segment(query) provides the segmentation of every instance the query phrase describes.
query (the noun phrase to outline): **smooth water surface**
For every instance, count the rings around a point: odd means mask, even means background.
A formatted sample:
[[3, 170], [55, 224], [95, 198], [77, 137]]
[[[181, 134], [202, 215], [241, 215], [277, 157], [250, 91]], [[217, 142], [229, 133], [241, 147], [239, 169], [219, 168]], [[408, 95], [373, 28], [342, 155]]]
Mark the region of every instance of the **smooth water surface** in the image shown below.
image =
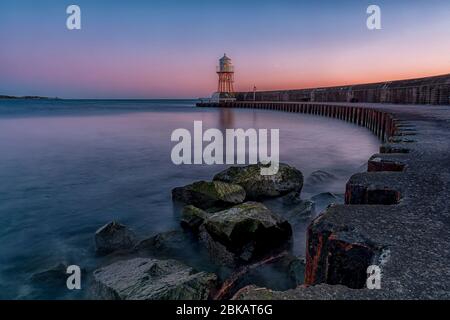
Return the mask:
[[[175, 143], [170, 141], [171, 132], [179, 127], [193, 130], [193, 120], [202, 120], [204, 128], [280, 128], [280, 160], [301, 169], [306, 179], [314, 170], [325, 170], [339, 178], [318, 190], [303, 189], [302, 198], [308, 198], [315, 193], [328, 191], [340, 194], [344, 192], [345, 183], [352, 174], [361, 170], [369, 157], [376, 152], [379, 142], [365, 129], [337, 120], [308, 115], [268, 111], [203, 109], [194, 107], [194, 101], [75, 101], [46, 101], [0, 100], [0, 298], [80, 298], [82, 294], [66, 290], [57, 294], [36, 290], [30, 283], [30, 276], [34, 273], [47, 269], [59, 263], [76, 264], [89, 271], [96, 267], [93, 237], [97, 228], [114, 219], [131, 227], [142, 237], [179, 228], [178, 213], [171, 200], [171, 188], [203, 179], [211, 179], [213, 175], [223, 169], [226, 165], [173, 165], [169, 154]], [[294, 232], [294, 252], [299, 255], [304, 254], [304, 226]]]

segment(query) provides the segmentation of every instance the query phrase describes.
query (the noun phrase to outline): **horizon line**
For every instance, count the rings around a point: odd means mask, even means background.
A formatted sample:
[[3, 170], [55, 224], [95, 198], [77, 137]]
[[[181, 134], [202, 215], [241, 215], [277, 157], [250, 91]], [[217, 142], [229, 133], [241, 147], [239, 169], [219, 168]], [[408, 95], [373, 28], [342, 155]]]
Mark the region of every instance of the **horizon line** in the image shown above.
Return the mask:
[[[2, 100], [1, 97], [11, 97], [11, 99], [33, 99], [40, 100], [38, 99], [47, 100], [117, 100], [135, 100], [139, 101], [150, 100], [197, 100], [208, 97], [194, 97], [172, 98], [168, 97], [160, 98], [81, 98], [65, 97], [67, 98], [57, 96], [53, 97], [49, 96], [33, 95], [23, 95], [19, 96], [4, 94], [0, 94], [0, 100]], [[327, 86], [319, 87], [307, 87], [291, 89], [280, 89], [260, 90], [256, 90], [256, 92], [288, 91], [321, 89], [334, 88], [354, 86], [365, 85], [370, 85], [390, 83], [404, 81], [419, 80], [423, 79], [445, 77], [450, 75], [450, 72], [446, 73], [422, 77], [403, 78], [401, 79], [389, 80], [370, 82], [336, 85]], [[244, 93], [253, 91], [236, 91], [235, 94], [240, 92]], [[3, 98], [6, 100], [7, 98]]]

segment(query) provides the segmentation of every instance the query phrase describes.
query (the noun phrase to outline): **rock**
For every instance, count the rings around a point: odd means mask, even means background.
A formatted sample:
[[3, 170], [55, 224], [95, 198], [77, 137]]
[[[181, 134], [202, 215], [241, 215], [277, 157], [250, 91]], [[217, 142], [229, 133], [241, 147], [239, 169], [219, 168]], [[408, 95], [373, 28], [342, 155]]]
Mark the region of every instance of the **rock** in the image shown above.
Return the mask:
[[311, 199], [312, 200], [316, 202], [321, 202], [325, 201], [331, 203], [334, 201], [339, 201], [340, 197], [341, 198], [343, 197], [330, 192], [325, 192], [313, 196]]
[[182, 226], [191, 230], [195, 232], [198, 232], [199, 227], [210, 214], [207, 212], [194, 206], [190, 205], [184, 207], [182, 212], [181, 219], [181, 224]]
[[198, 242], [197, 235], [181, 230], [166, 231], [168, 232], [159, 233], [149, 238], [142, 240], [135, 248], [135, 252], [139, 256], [167, 259], [176, 259], [191, 266], [204, 270], [208, 267], [205, 262], [209, 262], [209, 254], [202, 244]]
[[[84, 299], [85, 290], [67, 290], [67, 282], [68, 278], [72, 273], [67, 273], [68, 264], [64, 262], [61, 262], [53, 266], [45, 268], [31, 275], [28, 280], [23, 282], [24, 288], [16, 298], [20, 300], [43, 300], [54, 299], [57, 297], [62, 300], [67, 299]], [[82, 268], [81, 270], [81, 280], [85, 279], [86, 273], [85, 275], [86, 270]]]
[[205, 221], [201, 229], [201, 238], [208, 248], [212, 257], [215, 258], [219, 257], [222, 261], [227, 263], [234, 262], [248, 262], [267, 253], [272, 249], [276, 248], [290, 240], [292, 233], [291, 225], [285, 220], [273, 213], [262, 204], [255, 202], [247, 202], [216, 213], [208, 217]]
[[244, 188], [247, 195], [247, 200], [258, 200], [267, 197], [275, 197], [283, 195], [293, 191], [300, 194], [303, 184], [303, 175], [299, 170], [286, 164], [280, 163], [279, 170], [276, 175], [264, 176], [260, 174], [260, 170], [263, 165], [261, 164], [257, 164], [240, 167], [231, 167], [215, 175], [213, 180], [226, 182], [240, 185]]
[[337, 180], [337, 177], [325, 171], [321, 170], [317, 170], [317, 171], [312, 172], [310, 176], [306, 179], [306, 184], [311, 185], [315, 185], [327, 183], [332, 182]]
[[183, 187], [177, 187], [172, 190], [172, 198], [179, 201], [190, 204], [202, 209], [219, 208], [227, 207], [244, 202], [246, 195], [244, 189], [239, 185], [216, 181], [211, 182], [203, 181], [199, 181]]
[[280, 198], [276, 198], [264, 201], [264, 205], [276, 214], [285, 219], [293, 226], [308, 223], [315, 215], [315, 203], [310, 200], [306, 200], [298, 198], [286, 198], [289, 196], [284, 196]]
[[317, 212], [321, 212], [329, 206], [329, 205], [334, 204], [340, 204], [344, 203], [344, 199], [343, 195], [340, 195], [328, 192], [324, 192], [326, 193], [321, 193], [313, 196], [311, 199], [315, 204], [315, 207]]
[[236, 267], [239, 263], [238, 257], [232, 252], [228, 250], [226, 246], [212, 238], [205, 228], [204, 224], [199, 227], [199, 236], [200, 242], [204, 244], [209, 253], [211, 260], [216, 264], [220, 266], [224, 266], [226, 269], [231, 267], [232, 268]]
[[124, 250], [131, 249], [135, 244], [137, 239], [134, 233], [127, 227], [115, 221], [113, 221], [101, 227], [101, 228], [96, 231], [95, 237], [95, 241], [97, 254], [102, 255], [108, 254], [115, 251], [120, 250]]
[[283, 204], [284, 205], [296, 205], [302, 202], [303, 201], [301, 198], [299, 193], [295, 192], [290, 192], [278, 198], [267, 199], [265, 202], [270, 201], [277, 201]]
[[67, 264], [60, 263], [46, 270], [33, 274], [30, 279], [31, 283], [36, 285], [53, 286], [65, 286], [66, 281], [68, 276], [66, 272], [67, 270]]
[[174, 260], [161, 260], [146, 258], [135, 258], [133, 259], [119, 261], [110, 265], [94, 271], [94, 281], [93, 290], [94, 298], [99, 299], [142, 300], [207, 300], [210, 296], [211, 292], [217, 284], [217, 277], [215, 274], [203, 272], [197, 272], [192, 268]]
[[135, 250], [159, 256], [176, 256], [183, 252], [187, 250], [187, 246], [192, 240], [190, 236], [181, 230], [174, 230], [170, 231], [159, 233], [149, 238], [143, 240], [136, 245]]

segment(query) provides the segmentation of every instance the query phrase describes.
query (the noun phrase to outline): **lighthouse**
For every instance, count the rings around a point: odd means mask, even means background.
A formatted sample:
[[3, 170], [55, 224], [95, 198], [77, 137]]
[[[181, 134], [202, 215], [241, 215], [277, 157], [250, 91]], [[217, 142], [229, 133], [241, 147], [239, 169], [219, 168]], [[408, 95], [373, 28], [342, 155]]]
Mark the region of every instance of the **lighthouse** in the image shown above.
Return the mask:
[[230, 58], [225, 54], [219, 60], [219, 64], [216, 68], [216, 72], [218, 75], [218, 91], [214, 92], [210, 98], [200, 98], [201, 103], [218, 103], [235, 101], [234, 82], [234, 67]]
[[234, 83], [234, 68], [231, 59], [225, 54], [219, 61], [219, 66], [217, 66], [217, 73], [219, 78], [218, 87], [218, 91], [221, 96], [226, 96], [230, 97], [234, 92], [233, 81]]

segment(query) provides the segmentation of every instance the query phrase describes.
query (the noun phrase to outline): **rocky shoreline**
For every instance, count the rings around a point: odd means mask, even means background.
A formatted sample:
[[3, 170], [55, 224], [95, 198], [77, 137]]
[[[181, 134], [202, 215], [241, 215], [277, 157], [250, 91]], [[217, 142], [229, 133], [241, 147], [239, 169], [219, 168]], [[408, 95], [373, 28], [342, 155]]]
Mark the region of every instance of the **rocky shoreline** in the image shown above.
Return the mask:
[[[275, 176], [260, 176], [261, 164], [247, 166], [231, 167], [215, 175], [212, 181], [200, 181], [181, 187], [177, 187], [172, 190], [172, 199], [184, 206], [180, 218], [180, 230], [167, 231], [145, 239], [139, 239], [130, 228], [114, 220], [98, 229], [95, 235], [96, 254], [106, 259], [104, 264], [92, 273], [91, 298], [98, 299], [143, 299], [147, 300], [172, 299], [194, 300], [203, 299], [230, 299], [241, 289], [256, 282], [261, 273], [268, 272], [268, 268], [276, 268], [287, 280], [292, 288], [304, 282], [305, 264], [305, 257], [297, 257], [291, 254], [293, 226], [298, 222], [312, 219], [314, 212], [314, 202], [310, 200], [302, 200], [300, 196], [304, 181], [302, 173], [297, 169], [286, 164], [280, 164], [280, 169]], [[262, 203], [257, 201], [277, 198], [289, 203], [291, 209], [285, 217], [274, 213]], [[309, 183], [323, 183], [325, 179], [331, 179], [325, 172], [315, 172], [309, 178]], [[191, 257], [186, 258], [193, 248], [188, 248], [192, 243], [196, 246], [195, 255], [208, 262], [213, 268], [206, 267]], [[332, 201], [337, 199], [328, 194], [316, 195], [317, 201]], [[227, 271], [215, 272], [222, 269]]]
[[[450, 299], [450, 277], [448, 244], [450, 240], [449, 208], [450, 178], [449, 166], [450, 108], [421, 106], [363, 105], [264, 102], [250, 103], [238, 103], [226, 107], [251, 107], [291, 112], [301, 112], [337, 118], [367, 127], [383, 141], [379, 152], [370, 158], [365, 172], [354, 174], [347, 183], [345, 195], [323, 193], [304, 200], [299, 197], [303, 188], [303, 175], [299, 184], [299, 174], [287, 175], [295, 179], [289, 183], [275, 179], [278, 185], [266, 185], [262, 182], [246, 185], [246, 173], [252, 169], [228, 169], [209, 181], [196, 182], [173, 190], [174, 201], [183, 203], [184, 209], [180, 219], [180, 229], [163, 232], [146, 239], [137, 239], [130, 229], [117, 223], [112, 223], [99, 229], [117, 234], [117, 239], [102, 239], [99, 243], [106, 244], [106, 254], [94, 274], [92, 298], [137, 299], [308, 299]], [[309, 223], [305, 256], [291, 256], [292, 229], [302, 220]], [[281, 274], [289, 278], [289, 286], [271, 287], [257, 281], [268, 265], [279, 270]], [[370, 264], [381, 267], [381, 289], [373, 290], [366, 289], [367, 268]], [[334, 179], [328, 173], [316, 172], [304, 181], [305, 185], [319, 183], [321, 179]], [[272, 209], [264, 199], [276, 199], [282, 203], [280, 212]], [[113, 275], [121, 270], [133, 286], [127, 287]], [[198, 262], [198, 256], [223, 267], [226, 272]], [[34, 276], [37, 280], [55, 275], [61, 267]], [[137, 294], [149, 286], [156, 288], [160, 295]], [[130, 267], [142, 263], [142, 270], [133, 273]], [[181, 296], [177, 288], [183, 288], [190, 296]], [[336, 205], [317, 205], [321, 201], [331, 201]], [[265, 243], [267, 237], [274, 235], [275, 242]], [[261, 196], [252, 193], [265, 186]], [[314, 211], [322, 212], [316, 218]]]

